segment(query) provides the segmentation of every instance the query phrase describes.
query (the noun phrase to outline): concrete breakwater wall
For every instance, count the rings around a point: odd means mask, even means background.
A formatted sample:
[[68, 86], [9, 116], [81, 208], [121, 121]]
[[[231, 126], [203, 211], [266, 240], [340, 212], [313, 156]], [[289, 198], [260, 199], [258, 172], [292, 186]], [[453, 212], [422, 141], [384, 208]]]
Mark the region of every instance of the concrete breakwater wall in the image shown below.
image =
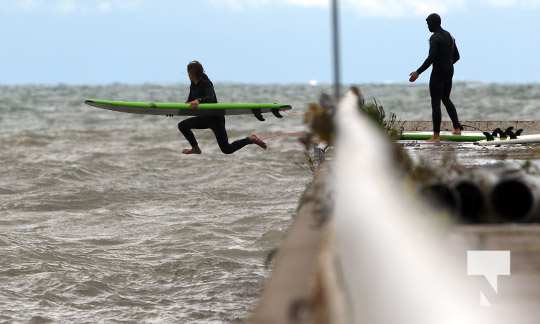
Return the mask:
[[334, 234], [332, 212], [333, 202], [331, 188], [328, 182], [329, 168], [325, 163], [317, 172], [312, 183], [305, 192], [300, 201], [298, 211], [293, 223], [272, 261], [273, 267], [272, 275], [268, 280], [259, 302], [252, 316], [248, 322], [255, 324], [294, 323], [328, 323], [343, 324], [348, 323], [347, 316], [347, 305], [345, 291], [342, 287], [334, 249]]
[[[299, 206], [298, 214], [286, 237], [283, 241], [275, 258], [272, 275], [268, 280], [260, 300], [249, 322], [255, 324], [280, 323], [309, 324], [331, 323], [336, 324], [355, 323], [350, 315], [347, 293], [347, 288], [343, 286], [340, 267], [336, 260], [332, 214], [327, 205], [320, 204], [328, 201], [328, 185], [326, 177], [329, 170], [317, 174], [313, 183], [306, 192]], [[540, 225], [524, 225], [507, 224], [503, 225], [462, 225], [453, 227], [451, 233], [453, 237], [466, 242], [471, 250], [507, 250], [512, 252], [511, 267], [512, 275], [500, 279], [499, 297], [494, 297], [497, 303], [529, 305], [530, 312], [538, 313], [537, 309], [540, 302]], [[478, 285], [485, 287], [485, 282]]]
[[[298, 213], [274, 259], [273, 271], [249, 323], [389, 323], [390, 317], [399, 318], [401, 323], [454, 323], [497, 324], [515, 322], [522, 324], [536, 323], [540, 315], [540, 254], [540, 226], [508, 224], [484, 225], [442, 225], [440, 213], [424, 207], [404, 185], [397, 185], [388, 168], [380, 168], [390, 157], [384, 154], [385, 150], [373, 150], [375, 143], [363, 141], [374, 135], [356, 132], [369, 132], [368, 124], [355, 122], [351, 107], [351, 114], [340, 117], [344, 141], [338, 144], [338, 158], [330, 164], [324, 164], [299, 203]], [[471, 250], [501, 250], [511, 252], [511, 276], [500, 277], [498, 291], [491, 291], [482, 276], [470, 283], [465, 265], [466, 253]], [[475, 308], [480, 291], [487, 288], [487, 296], [498, 306], [489, 312]], [[525, 126], [505, 122], [494, 127]], [[456, 267], [458, 273], [443, 271], [449, 266]], [[463, 288], [475, 296], [470, 301]], [[370, 189], [359, 190], [368, 181]], [[479, 128], [489, 128], [494, 125], [487, 124]], [[349, 106], [355, 100], [348, 98]], [[358, 163], [367, 160], [371, 163]], [[340, 164], [347, 161], [350, 165]]]

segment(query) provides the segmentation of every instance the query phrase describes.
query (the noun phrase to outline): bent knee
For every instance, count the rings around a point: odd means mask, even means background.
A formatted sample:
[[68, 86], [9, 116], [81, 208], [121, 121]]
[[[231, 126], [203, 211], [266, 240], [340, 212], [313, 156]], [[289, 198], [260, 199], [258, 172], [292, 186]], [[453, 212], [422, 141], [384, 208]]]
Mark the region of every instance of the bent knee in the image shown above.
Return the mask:
[[235, 150], [229, 145], [219, 145], [219, 147], [222, 152], [223, 153], [229, 155], [235, 152]]
[[227, 154], [225, 155], [229, 155], [234, 153], [234, 150], [233, 150], [229, 148], [221, 148], [222, 153]]

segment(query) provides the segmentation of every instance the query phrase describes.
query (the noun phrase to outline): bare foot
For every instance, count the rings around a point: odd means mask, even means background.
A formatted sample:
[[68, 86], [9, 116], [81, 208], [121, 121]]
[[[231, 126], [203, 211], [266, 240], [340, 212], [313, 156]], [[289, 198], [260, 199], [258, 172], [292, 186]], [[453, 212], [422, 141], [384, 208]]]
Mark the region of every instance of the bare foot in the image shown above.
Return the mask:
[[439, 143], [441, 140], [439, 135], [434, 135], [428, 140], [426, 141], [428, 142], [435, 143]]
[[190, 149], [184, 149], [182, 152], [182, 153], [187, 155], [192, 154], [200, 154], [202, 153], [200, 149], [201, 148], [194, 148]]
[[252, 134], [249, 138], [253, 143], [266, 150], [267, 148], [267, 147], [266, 143], [254, 134]]
[[457, 128], [458, 129], [453, 129], [455, 130], [451, 133], [454, 135], [462, 135], [461, 129]]

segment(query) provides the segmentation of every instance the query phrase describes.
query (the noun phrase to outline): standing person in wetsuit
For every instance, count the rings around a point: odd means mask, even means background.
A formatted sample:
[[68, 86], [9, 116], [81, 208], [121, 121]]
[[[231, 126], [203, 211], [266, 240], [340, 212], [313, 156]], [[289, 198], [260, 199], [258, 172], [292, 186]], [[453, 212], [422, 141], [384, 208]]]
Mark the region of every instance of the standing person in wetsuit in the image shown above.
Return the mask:
[[[211, 129], [214, 133], [221, 151], [226, 154], [231, 154], [249, 144], [255, 144], [264, 149], [267, 148], [266, 144], [254, 134], [250, 136], [229, 144], [227, 132], [225, 128], [225, 116], [196, 116], [184, 120], [178, 124], [178, 128], [191, 145], [191, 149], [184, 149], [182, 153], [187, 154], [201, 154], [201, 150], [191, 129]], [[200, 103], [217, 103], [217, 98], [215, 93], [213, 84], [205, 73], [202, 65], [197, 61], [193, 61], [187, 65], [188, 76], [191, 82], [189, 96], [187, 101], [195, 111]]]
[[454, 64], [460, 59], [460, 55], [454, 39], [451, 34], [441, 27], [441, 17], [437, 14], [432, 14], [427, 17], [428, 30], [433, 33], [430, 39], [430, 48], [428, 57], [419, 69], [410, 74], [409, 82], [415, 82], [423, 72], [433, 65], [429, 86], [432, 106], [433, 134], [431, 141], [440, 142], [441, 106], [441, 100], [445, 107], [452, 121], [454, 130], [453, 135], [460, 135], [463, 128], [459, 121], [456, 109], [450, 98], [454, 72]]

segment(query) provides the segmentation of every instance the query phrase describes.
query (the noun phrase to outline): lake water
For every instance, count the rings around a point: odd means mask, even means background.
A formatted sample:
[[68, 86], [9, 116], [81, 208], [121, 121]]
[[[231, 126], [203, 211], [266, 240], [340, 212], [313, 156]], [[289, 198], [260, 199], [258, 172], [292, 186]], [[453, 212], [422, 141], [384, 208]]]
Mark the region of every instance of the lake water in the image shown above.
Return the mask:
[[[220, 323], [240, 321], [248, 316], [269, 273], [263, 266], [267, 253], [279, 244], [296, 210], [298, 199], [311, 178], [302, 149], [295, 137], [286, 134], [303, 130], [301, 113], [309, 102], [315, 102], [322, 91], [331, 91], [327, 86], [215, 84], [220, 102], [280, 102], [293, 104], [296, 112], [281, 121], [270, 115], [263, 124], [251, 116], [227, 117], [230, 139], [240, 138], [255, 132], [269, 139], [267, 152], [252, 145], [230, 156], [221, 153], [210, 130], [196, 131], [204, 154], [200, 156], [183, 156], [181, 150], [189, 146], [175, 128], [180, 118], [123, 114], [89, 107], [82, 104], [85, 98], [164, 101], [184, 101], [187, 91], [187, 85], [113, 85], [100, 86], [0, 86], [0, 322], [114, 322]], [[455, 86], [454, 98], [462, 119], [540, 119], [540, 85], [492, 85], [461, 82]], [[365, 97], [374, 97], [402, 120], [431, 118], [426, 85], [364, 85]]]

